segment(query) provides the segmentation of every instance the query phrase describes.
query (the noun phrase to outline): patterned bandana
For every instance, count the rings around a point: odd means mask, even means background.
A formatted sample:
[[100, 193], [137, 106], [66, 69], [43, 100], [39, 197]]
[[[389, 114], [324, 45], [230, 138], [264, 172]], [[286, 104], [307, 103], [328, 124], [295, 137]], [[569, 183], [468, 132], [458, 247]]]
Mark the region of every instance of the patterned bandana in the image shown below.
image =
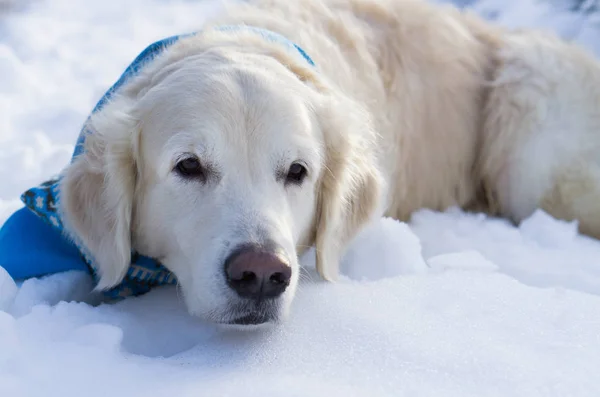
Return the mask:
[[[157, 261], [132, 251], [131, 262], [123, 281], [118, 285], [103, 292], [108, 299], [117, 299], [144, 294], [154, 286], [176, 284], [176, 278], [172, 273]], [[59, 185], [60, 177], [42, 183], [24, 192], [21, 197], [26, 207], [57, 231], [65, 238], [63, 224], [57, 211], [59, 196]], [[92, 114], [102, 109], [116, 91], [126, 83], [134, 76], [138, 74], [142, 68], [157, 57], [167, 48], [181, 38], [193, 35], [194, 34], [166, 38], [150, 45], [141, 53], [136, 58], [127, 68], [116, 83], [106, 92], [93, 109]], [[232, 32], [249, 31], [258, 35], [268, 41], [278, 43], [300, 54], [302, 58], [312, 66], [314, 66], [312, 59], [297, 45], [279, 34], [263, 29], [247, 26], [221, 26], [214, 29]], [[85, 254], [86, 250], [78, 246], [81, 259], [92, 275], [96, 282], [98, 279], [94, 259]], [[73, 155], [73, 159], [83, 151], [85, 138], [91, 131], [87, 128], [85, 123], [78, 138]], [[69, 244], [73, 244], [70, 240]]]

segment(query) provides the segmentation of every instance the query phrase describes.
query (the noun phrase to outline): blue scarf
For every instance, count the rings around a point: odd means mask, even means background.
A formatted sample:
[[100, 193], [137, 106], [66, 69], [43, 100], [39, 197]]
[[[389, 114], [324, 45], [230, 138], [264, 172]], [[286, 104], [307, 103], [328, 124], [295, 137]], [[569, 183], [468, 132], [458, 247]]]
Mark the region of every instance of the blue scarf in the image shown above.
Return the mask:
[[[47, 181], [24, 192], [20, 198], [26, 206], [12, 215], [0, 230], [0, 266], [4, 267], [14, 279], [25, 279], [70, 270], [87, 270], [97, 282], [98, 278], [94, 259], [84, 254], [85, 250], [81, 249], [66, 235], [62, 221], [57, 211], [59, 196], [60, 177]], [[132, 252], [130, 265], [122, 282], [116, 286], [103, 292], [108, 299], [117, 299], [144, 294], [154, 286], [176, 284], [176, 277], [166, 268], [154, 259]], [[102, 109], [112, 96], [119, 89], [148, 64], [174, 43], [190, 34], [170, 37], [151, 44], [129, 65], [115, 84], [106, 92], [93, 109], [92, 114]], [[247, 26], [221, 26], [214, 29], [225, 31], [248, 31], [258, 35], [268, 41], [278, 43], [299, 54], [309, 65], [314, 66], [312, 59], [296, 44], [276, 33], [263, 29]], [[81, 131], [76, 144], [72, 160], [82, 153], [86, 136], [90, 133], [85, 123]]]

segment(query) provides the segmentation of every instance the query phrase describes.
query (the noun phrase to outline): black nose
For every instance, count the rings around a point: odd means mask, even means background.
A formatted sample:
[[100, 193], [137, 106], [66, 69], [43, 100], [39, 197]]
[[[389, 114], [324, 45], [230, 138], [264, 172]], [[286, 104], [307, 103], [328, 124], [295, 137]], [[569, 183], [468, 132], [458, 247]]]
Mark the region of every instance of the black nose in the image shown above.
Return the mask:
[[272, 250], [267, 248], [251, 245], [247, 245], [236, 250], [225, 260], [225, 269], [228, 285], [237, 292], [239, 296], [252, 299], [273, 298], [277, 297], [282, 294], [290, 283], [291, 273], [291, 268], [288, 263]]

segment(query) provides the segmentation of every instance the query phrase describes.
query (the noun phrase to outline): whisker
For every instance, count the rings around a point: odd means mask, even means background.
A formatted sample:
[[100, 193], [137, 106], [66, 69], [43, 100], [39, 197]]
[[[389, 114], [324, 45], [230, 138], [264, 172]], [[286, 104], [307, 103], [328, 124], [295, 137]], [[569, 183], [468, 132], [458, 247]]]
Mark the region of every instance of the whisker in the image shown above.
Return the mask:
[[312, 276], [312, 273], [309, 272], [304, 269], [301, 269], [299, 275], [299, 279], [305, 281], [309, 282], [313, 282], [314, 280]]
[[296, 246], [299, 248], [305, 248], [309, 249], [311, 248], [315, 248], [316, 251], [316, 247], [312, 245], [304, 245], [300, 244]]

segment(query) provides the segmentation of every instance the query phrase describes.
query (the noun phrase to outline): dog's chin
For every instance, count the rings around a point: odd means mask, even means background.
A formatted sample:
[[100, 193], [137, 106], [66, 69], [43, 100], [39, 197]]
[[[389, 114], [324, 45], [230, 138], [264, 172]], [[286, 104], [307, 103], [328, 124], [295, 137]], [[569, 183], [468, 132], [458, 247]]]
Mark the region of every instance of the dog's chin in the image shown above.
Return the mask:
[[226, 331], [231, 330], [238, 331], [251, 332], [256, 331], [260, 331], [273, 328], [278, 323], [276, 322], [269, 321], [267, 322], [252, 324], [239, 324], [234, 322], [224, 323], [218, 323], [217, 326], [222, 329]]
[[273, 322], [274, 319], [272, 315], [265, 314], [264, 312], [250, 312], [250, 313], [243, 315], [239, 317], [235, 317], [227, 323], [233, 325], [248, 326], [259, 325], [268, 323]]
[[262, 303], [250, 302], [246, 302], [239, 304], [231, 305], [227, 311], [227, 315], [218, 320], [218, 324], [224, 327], [229, 328], [241, 329], [245, 330], [258, 329], [272, 326], [280, 322], [282, 314], [279, 305], [278, 301], [267, 301]]

